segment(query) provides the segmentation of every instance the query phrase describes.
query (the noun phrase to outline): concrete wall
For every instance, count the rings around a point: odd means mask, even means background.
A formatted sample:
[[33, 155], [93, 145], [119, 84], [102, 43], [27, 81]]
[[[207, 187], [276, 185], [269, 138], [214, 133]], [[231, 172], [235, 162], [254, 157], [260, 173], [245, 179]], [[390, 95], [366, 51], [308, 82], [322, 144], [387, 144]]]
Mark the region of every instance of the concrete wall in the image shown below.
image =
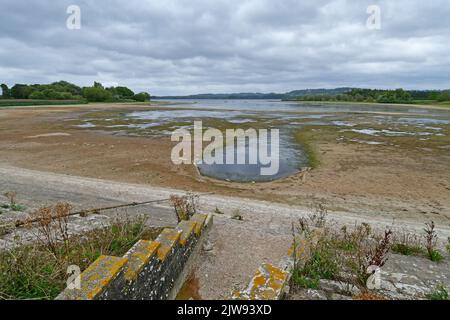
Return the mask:
[[212, 224], [212, 215], [196, 214], [188, 221], [183, 221], [174, 229], [164, 229], [155, 241], [142, 240], [137, 243], [122, 257], [102, 256], [98, 259], [81, 274], [81, 289], [66, 289], [56, 298], [62, 300], [151, 300], [174, 299], [187, 277], [195, 259], [197, 257], [206, 234]]

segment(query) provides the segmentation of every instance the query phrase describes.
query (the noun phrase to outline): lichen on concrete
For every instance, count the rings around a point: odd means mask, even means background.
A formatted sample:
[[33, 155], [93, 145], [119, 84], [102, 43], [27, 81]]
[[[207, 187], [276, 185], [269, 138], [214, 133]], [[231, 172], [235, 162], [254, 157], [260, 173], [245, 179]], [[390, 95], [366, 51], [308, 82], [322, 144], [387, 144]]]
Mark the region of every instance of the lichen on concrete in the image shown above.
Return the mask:
[[127, 254], [127, 256], [129, 261], [126, 267], [125, 271], [124, 276], [127, 281], [131, 281], [135, 280], [144, 267], [149, 261], [152, 256], [156, 254], [158, 247], [159, 249], [160, 243], [155, 241], [140, 240]]

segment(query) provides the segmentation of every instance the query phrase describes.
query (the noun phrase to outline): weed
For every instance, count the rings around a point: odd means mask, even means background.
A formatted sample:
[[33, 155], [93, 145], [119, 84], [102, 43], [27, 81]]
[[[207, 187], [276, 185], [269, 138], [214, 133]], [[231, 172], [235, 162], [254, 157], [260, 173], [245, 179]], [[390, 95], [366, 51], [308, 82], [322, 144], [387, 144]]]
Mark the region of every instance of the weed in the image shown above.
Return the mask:
[[199, 196], [192, 193], [188, 193], [187, 195], [183, 196], [171, 195], [170, 200], [174, 208], [175, 213], [177, 217], [178, 222], [185, 220], [189, 220], [193, 215], [197, 213], [198, 199]]
[[328, 213], [328, 212], [324, 205], [320, 203], [321, 204], [315, 204], [310, 207], [310, 211], [308, 215], [308, 217], [310, 221], [313, 226], [319, 228], [324, 227], [327, 219]]
[[214, 211], [214, 213], [223, 215], [225, 213], [223, 212], [222, 212], [217, 206]]
[[310, 278], [303, 276], [299, 270], [295, 270], [293, 273], [292, 278], [293, 283], [298, 286], [302, 288], [317, 289], [319, 288], [320, 283], [320, 279], [316, 278]]
[[438, 285], [433, 291], [426, 296], [428, 300], [449, 300], [449, 294], [447, 288], [446, 288], [442, 285]]
[[437, 234], [435, 230], [435, 225], [433, 221], [429, 222], [431, 223], [426, 223], [426, 227], [424, 228], [426, 241], [426, 248], [428, 256], [428, 258], [432, 261], [436, 262], [440, 262], [443, 258], [443, 257], [439, 251], [435, 249], [437, 240]]
[[405, 244], [399, 243], [397, 243], [392, 246], [392, 251], [395, 253], [408, 256], [419, 256], [424, 254], [425, 250], [421, 247], [416, 246], [412, 246]]
[[9, 203], [10, 201], [10, 206], [12, 206], [16, 203], [16, 199], [17, 193], [12, 191], [10, 191], [5, 193], [4, 194], [4, 195], [7, 199], [8, 197]]
[[426, 250], [424, 250], [422, 246], [422, 242], [420, 237], [414, 234], [402, 232], [399, 237], [395, 237], [393, 241], [394, 243], [391, 250], [395, 253], [410, 256], [421, 256], [426, 254]]
[[446, 248], [449, 254], [450, 252], [450, 237], [448, 237], [448, 243], [446, 247]]
[[9, 204], [1, 204], [0, 207], [4, 209], [9, 209], [13, 211], [19, 211], [21, 212], [26, 210], [26, 207], [17, 203], [16, 201], [17, 193], [15, 192], [10, 191], [10, 192], [3, 193], [5, 197], [8, 198]]
[[[368, 267], [373, 266], [382, 267], [386, 263], [392, 244], [392, 230], [387, 230], [380, 236], [372, 233], [370, 225], [364, 223], [357, 225], [350, 230], [345, 226], [338, 230], [327, 225], [325, 220], [322, 228], [315, 233], [310, 225], [316, 222], [316, 219], [306, 219], [304, 218], [299, 221], [297, 228], [297, 236], [292, 226], [294, 239], [300, 236], [307, 242], [308, 252], [306, 257], [302, 256], [301, 262], [294, 254], [294, 264], [294, 269], [297, 274], [293, 281], [302, 285], [308, 285], [311, 280], [327, 279], [341, 282], [348, 285], [356, 286], [364, 290], [366, 289], [366, 282], [371, 274], [367, 274]], [[296, 245], [296, 239], [293, 244]]]
[[[161, 229], [150, 229], [144, 226], [146, 222], [144, 218], [122, 221], [114, 221], [111, 225], [98, 230], [92, 231], [80, 236], [67, 237], [67, 241], [62, 241], [66, 232], [63, 219], [60, 229], [57, 220], [53, 219], [50, 239], [48, 238], [49, 230], [38, 226], [38, 235], [42, 240], [37, 244], [18, 247], [14, 249], [0, 253], [0, 299], [53, 299], [64, 289], [67, 276], [66, 272], [69, 265], [78, 265], [81, 270], [85, 269], [101, 255], [108, 255], [123, 256], [139, 239], [154, 240]], [[52, 208], [52, 212], [61, 214], [67, 211], [67, 206], [62, 204]], [[59, 241], [54, 242], [54, 234]], [[48, 210], [46, 210], [46, 215], [48, 219]]]

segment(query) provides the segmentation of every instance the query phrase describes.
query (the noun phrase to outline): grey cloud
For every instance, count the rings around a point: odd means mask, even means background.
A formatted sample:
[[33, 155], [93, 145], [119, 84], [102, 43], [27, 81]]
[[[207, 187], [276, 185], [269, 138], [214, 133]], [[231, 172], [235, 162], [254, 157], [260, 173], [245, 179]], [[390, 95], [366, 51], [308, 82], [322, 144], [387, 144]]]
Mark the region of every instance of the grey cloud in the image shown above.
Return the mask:
[[[203, 92], [270, 91], [282, 92], [302, 88], [349, 86], [367, 87], [448, 88], [450, 69], [450, 0], [421, 1], [417, 0], [307, 0], [242, 0], [238, 1], [222, 0], [167, 0], [91, 1], [61, 0], [57, 1], [35, 0], [3, 0], [0, 15], [0, 81], [10, 84], [57, 81], [62, 79], [85, 85], [98, 81], [127, 85], [138, 91], [144, 90], [156, 94], [182, 94]], [[380, 4], [382, 16], [382, 30], [369, 30], [365, 27], [367, 5]], [[71, 4], [80, 5], [82, 15], [82, 29], [71, 31], [66, 28], [66, 8]]]

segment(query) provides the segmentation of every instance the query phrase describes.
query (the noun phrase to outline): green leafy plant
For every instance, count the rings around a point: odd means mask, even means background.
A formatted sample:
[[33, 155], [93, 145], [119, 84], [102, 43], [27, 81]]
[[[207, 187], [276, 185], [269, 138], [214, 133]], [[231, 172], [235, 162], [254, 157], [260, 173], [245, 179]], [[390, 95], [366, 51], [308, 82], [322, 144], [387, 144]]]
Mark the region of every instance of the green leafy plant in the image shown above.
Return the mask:
[[450, 252], [450, 237], [448, 237], [448, 243], [446, 247], [446, 248], [449, 254]]
[[16, 192], [10, 192], [12, 191], [4, 193], [4, 196], [8, 198], [9, 202], [9, 204], [3, 204], [2, 203], [1, 208], [8, 209], [15, 211], [25, 211], [26, 209], [26, 207], [17, 203], [16, 200], [17, 195]]
[[393, 242], [392, 251], [395, 253], [410, 256], [422, 256], [426, 255], [426, 251], [423, 247], [422, 238], [418, 235], [407, 232], [403, 232], [395, 236]]
[[430, 300], [449, 300], [449, 294], [447, 288], [446, 288], [442, 285], [438, 285], [432, 292], [427, 295], [427, 298]]
[[[40, 209], [39, 214], [45, 221], [37, 223], [36, 229], [39, 242], [35, 244], [21, 246], [0, 253], [0, 299], [53, 299], [64, 289], [67, 277], [66, 271], [69, 265], [78, 265], [81, 270], [85, 269], [101, 255], [123, 256], [138, 240], [154, 240], [160, 232], [160, 228], [146, 228], [146, 219], [142, 217], [130, 220], [116, 220], [112, 224], [101, 229], [95, 230], [79, 236], [68, 237], [66, 226], [66, 217], [61, 216], [70, 211], [70, 206], [66, 204], [59, 204], [53, 207]], [[59, 213], [60, 217], [56, 217]]]
[[318, 289], [320, 284], [320, 279], [316, 278], [310, 278], [306, 277], [299, 272], [299, 270], [295, 270], [292, 276], [292, 279], [295, 285], [298, 285], [299, 287], [313, 289]]
[[393, 245], [392, 250], [395, 253], [404, 255], [409, 256], [417, 256], [425, 254], [425, 250], [421, 247], [415, 246], [411, 246], [407, 244], [398, 243]]

